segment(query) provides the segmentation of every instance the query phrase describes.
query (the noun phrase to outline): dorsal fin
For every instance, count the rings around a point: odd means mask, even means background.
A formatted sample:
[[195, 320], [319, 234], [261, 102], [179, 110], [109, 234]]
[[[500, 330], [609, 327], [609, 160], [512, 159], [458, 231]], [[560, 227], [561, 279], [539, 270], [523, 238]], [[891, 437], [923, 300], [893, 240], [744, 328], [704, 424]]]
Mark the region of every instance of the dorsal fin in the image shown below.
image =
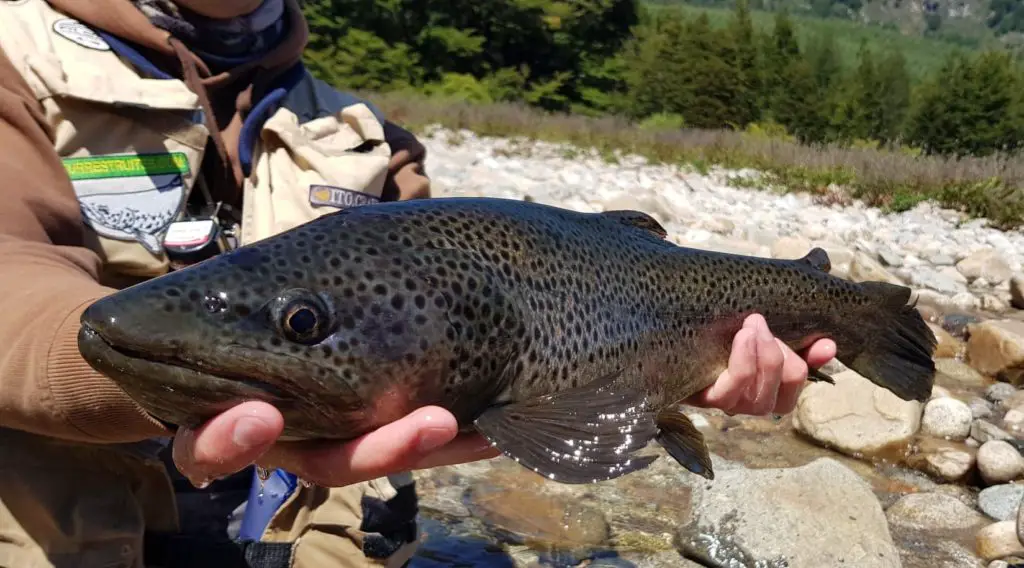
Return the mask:
[[624, 224], [645, 230], [663, 239], [667, 237], [667, 231], [660, 223], [651, 216], [640, 211], [630, 210], [614, 210], [601, 213]]
[[797, 260], [806, 264], [807, 264], [816, 269], [828, 273], [831, 269], [831, 264], [830, 259], [826, 251], [820, 247], [814, 247], [803, 257]]

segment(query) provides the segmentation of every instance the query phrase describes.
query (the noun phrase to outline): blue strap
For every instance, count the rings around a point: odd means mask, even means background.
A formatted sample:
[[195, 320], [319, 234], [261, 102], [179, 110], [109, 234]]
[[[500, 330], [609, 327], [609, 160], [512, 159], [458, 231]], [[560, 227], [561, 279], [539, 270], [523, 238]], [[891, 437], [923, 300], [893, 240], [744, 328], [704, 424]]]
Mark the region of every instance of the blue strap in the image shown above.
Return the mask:
[[268, 524], [275, 513], [294, 491], [298, 483], [297, 476], [282, 469], [275, 469], [266, 481], [261, 481], [253, 467], [253, 479], [238, 536], [239, 540], [259, 541]]

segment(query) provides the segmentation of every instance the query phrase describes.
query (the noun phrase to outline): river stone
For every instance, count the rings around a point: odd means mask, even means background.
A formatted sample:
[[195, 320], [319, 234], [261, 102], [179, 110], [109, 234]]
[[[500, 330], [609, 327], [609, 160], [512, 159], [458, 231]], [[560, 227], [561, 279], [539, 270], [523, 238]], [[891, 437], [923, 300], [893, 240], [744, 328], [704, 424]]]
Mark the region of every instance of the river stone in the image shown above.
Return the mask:
[[1001, 403], [1006, 400], [1015, 395], [1017, 391], [1015, 387], [1007, 383], [995, 383], [988, 387], [985, 392], [986, 397], [991, 401], [997, 403]]
[[[936, 358], [935, 363], [937, 372], [942, 374], [945, 378], [953, 380], [966, 387], [982, 387], [990, 383], [982, 374], [968, 365], [954, 358]], [[954, 341], [958, 341], [957, 353], [962, 352], [963, 344], [954, 338]]]
[[924, 465], [920, 467], [930, 474], [943, 480], [952, 482], [964, 479], [971, 470], [975, 463], [975, 456], [971, 452], [957, 448], [938, 448], [924, 454]]
[[1016, 519], [1016, 529], [1019, 540], [1024, 544], [1024, 500], [1019, 505], [1017, 512]]
[[849, 279], [857, 282], [872, 281], [881, 281], [899, 285], [904, 285], [903, 281], [894, 275], [888, 272], [883, 265], [866, 254], [862, 252], [856, 252], [850, 266], [849, 275]]
[[921, 429], [923, 433], [936, 437], [950, 440], [961, 441], [969, 436], [973, 418], [971, 410], [968, 405], [954, 398], [943, 397], [931, 400], [925, 406], [921, 422]]
[[904, 401], [887, 390], [877, 386], [851, 369], [834, 375], [835, 385], [820, 382], [810, 384], [801, 392], [793, 417], [793, 424], [796, 429], [816, 441], [850, 455], [857, 456], [868, 454], [906, 443], [919, 429], [922, 403], [915, 401]]
[[819, 458], [801, 467], [760, 469], [736, 468], [717, 474], [715, 480], [702, 486], [695, 512], [698, 527], [683, 527], [680, 531], [704, 530], [728, 532], [732, 539], [758, 559], [784, 558], [790, 566], [854, 566], [866, 568], [900, 566], [899, 556], [890, 536], [884, 513], [869, 484], [850, 469], [832, 458]]
[[992, 403], [980, 397], [973, 397], [968, 401], [968, 405], [971, 409], [972, 415], [975, 419], [986, 419], [992, 417], [994, 410]]
[[938, 360], [952, 360], [959, 355], [964, 346], [963, 342], [953, 336], [939, 325], [928, 322], [928, 326], [936, 337], [938, 343], [935, 351], [932, 357]]
[[1000, 484], [983, 489], [978, 496], [978, 507], [987, 515], [997, 521], [1005, 521], [1015, 519], [1024, 495], [1024, 484]]
[[784, 259], [798, 259], [804, 256], [813, 248], [812, 244], [808, 240], [798, 236], [786, 236], [780, 238], [773, 243], [771, 247], [771, 254], [773, 258]]
[[1024, 438], [1024, 407], [1015, 407], [1007, 411], [1003, 418], [1002, 423], [1003, 429], [1012, 435], [1022, 438]]
[[885, 513], [890, 524], [904, 528], [928, 531], [933, 530], [956, 530], [967, 529], [982, 525], [986, 521], [982, 515], [955, 497], [940, 493], [911, 493], [900, 498]]
[[993, 440], [1009, 440], [1011, 435], [994, 424], [982, 419], [978, 419], [973, 422], [971, 429], [971, 437], [980, 443], [984, 443]]
[[1011, 302], [1011, 306], [1024, 310], [1024, 273], [1018, 274], [1011, 278], [1010, 286]]
[[1015, 522], [1011, 520], [994, 523], [983, 528], [976, 534], [977, 553], [986, 561], [994, 560], [1014, 555], [1024, 555], [1024, 546], [1019, 539], [1016, 532]]
[[984, 374], [997, 377], [1018, 386], [1024, 384], [1024, 321], [1006, 319], [983, 322], [969, 325], [969, 338], [967, 342], [967, 359], [972, 366]]
[[982, 278], [993, 284], [999, 284], [1009, 279], [1012, 275], [1011, 266], [993, 249], [983, 249], [970, 254], [955, 265], [961, 274], [969, 281], [973, 281], [977, 279]]
[[1024, 474], [1024, 459], [1015, 447], [1006, 441], [992, 440], [982, 444], [977, 453], [978, 470], [986, 484], [993, 485], [1012, 481]]

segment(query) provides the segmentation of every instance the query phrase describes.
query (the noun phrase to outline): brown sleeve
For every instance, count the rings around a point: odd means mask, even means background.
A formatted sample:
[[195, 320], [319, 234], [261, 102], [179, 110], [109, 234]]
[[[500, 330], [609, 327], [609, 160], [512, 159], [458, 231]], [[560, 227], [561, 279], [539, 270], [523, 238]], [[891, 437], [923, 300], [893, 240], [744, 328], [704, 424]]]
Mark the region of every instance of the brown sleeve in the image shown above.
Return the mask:
[[170, 434], [165, 428], [142, 412], [112, 381], [92, 370], [80, 355], [76, 346], [80, 312], [93, 300], [113, 291], [97, 283], [101, 259], [84, 245], [84, 232], [77, 200], [54, 147], [39, 104], [7, 56], [0, 49], [0, 177], [4, 201], [0, 207], [0, 371], [0, 425], [50, 436], [91, 442], [123, 442]]
[[385, 121], [384, 126], [385, 139], [393, 151], [383, 193], [384, 201], [430, 198], [430, 181], [425, 172], [424, 165], [426, 154], [426, 149], [413, 134], [389, 121]]

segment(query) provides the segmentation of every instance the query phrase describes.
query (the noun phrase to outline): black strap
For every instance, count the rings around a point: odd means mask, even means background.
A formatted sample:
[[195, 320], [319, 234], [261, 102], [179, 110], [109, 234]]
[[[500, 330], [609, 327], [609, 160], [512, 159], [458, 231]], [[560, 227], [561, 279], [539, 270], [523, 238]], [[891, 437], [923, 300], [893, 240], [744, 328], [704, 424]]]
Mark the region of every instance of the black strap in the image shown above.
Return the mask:
[[215, 539], [190, 535], [146, 532], [144, 539], [144, 565], [148, 568], [286, 568], [290, 567], [294, 543], [284, 542], [236, 541]]

